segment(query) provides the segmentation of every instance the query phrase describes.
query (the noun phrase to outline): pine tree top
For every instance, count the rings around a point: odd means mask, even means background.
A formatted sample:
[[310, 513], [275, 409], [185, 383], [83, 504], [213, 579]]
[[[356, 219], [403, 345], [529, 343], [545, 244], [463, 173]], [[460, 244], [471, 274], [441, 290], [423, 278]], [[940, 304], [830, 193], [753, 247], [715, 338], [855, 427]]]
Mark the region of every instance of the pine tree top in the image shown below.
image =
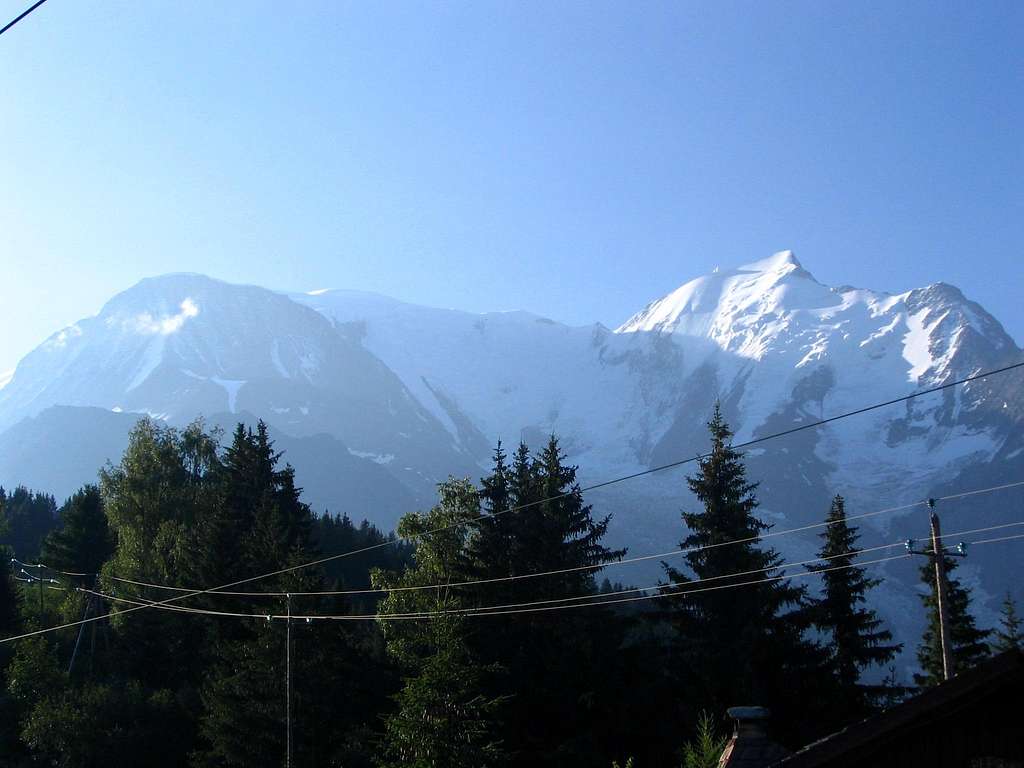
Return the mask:
[[1016, 604], [1008, 590], [1001, 605], [1000, 625], [994, 631], [993, 649], [999, 652], [1010, 650], [1024, 650], [1024, 628], [1021, 620], [1016, 611]]

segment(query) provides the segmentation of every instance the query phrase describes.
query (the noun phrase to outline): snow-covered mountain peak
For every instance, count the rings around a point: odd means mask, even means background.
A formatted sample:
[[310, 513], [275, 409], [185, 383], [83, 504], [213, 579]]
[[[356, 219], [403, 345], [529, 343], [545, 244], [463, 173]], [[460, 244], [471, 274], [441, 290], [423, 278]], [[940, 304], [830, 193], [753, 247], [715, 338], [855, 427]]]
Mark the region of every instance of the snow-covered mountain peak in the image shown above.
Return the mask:
[[711, 274], [691, 280], [666, 296], [653, 302], [617, 329], [617, 334], [642, 331], [678, 334], [711, 338], [725, 348], [737, 352], [735, 333], [739, 328], [760, 324], [764, 320], [784, 321], [786, 314], [802, 310], [823, 310], [836, 305], [841, 301], [831, 290], [819, 283], [805, 270], [791, 250], [779, 252], [767, 258], [727, 270], [718, 269]]
[[786, 249], [775, 253], [770, 256], [736, 268], [735, 272], [750, 273], [763, 273], [786, 274], [797, 272], [804, 272], [809, 277], [793, 251]]
[[898, 295], [848, 287], [832, 288], [820, 283], [804, 269], [791, 251], [781, 251], [767, 258], [691, 280], [630, 318], [616, 333], [653, 333], [670, 338], [689, 351], [691, 361], [707, 360], [707, 341], [724, 356], [714, 364], [721, 370], [744, 365], [743, 361], [761, 361], [758, 377], [765, 376], [762, 392], [781, 387], [778, 397], [784, 397], [796, 379], [822, 367], [851, 376], [850, 371], [886, 369], [888, 375], [915, 383], [942, 381], [953, 375], [963, 375], [1018, 354], [1016, 346], [996, 320], [952, 285], [938, 283]]
[[197, 273], [169, 273], [156, 276], [144, 278], [132, 286], [116, 294], [108, 300], [99, 314], [104, 315], [134, 309], [152, 311], [162, 306], [179, 304], [186, 296], [223, 296], [237, 286]]

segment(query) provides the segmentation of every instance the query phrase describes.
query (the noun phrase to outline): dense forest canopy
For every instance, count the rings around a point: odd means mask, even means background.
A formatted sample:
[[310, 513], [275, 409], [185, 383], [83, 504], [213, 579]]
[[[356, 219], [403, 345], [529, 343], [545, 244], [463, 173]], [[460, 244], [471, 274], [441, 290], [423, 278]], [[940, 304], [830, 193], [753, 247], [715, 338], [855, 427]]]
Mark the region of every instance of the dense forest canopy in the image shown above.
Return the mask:
[[[0, 644], [0, 749], [10, 765], [281, 766], [290, 753], [294, 765], [377, 766], [572, 766], [713, 764], [721, 750], [725, 707], [755, 702], [775, 712], [777, 737], [795, 747], [878, 709], [908, 690], [897, 681], [867, 685], [864, 672], [883, 670], [899, 648], [870, 607], [874, 581], [858, 564], [857, 534], [838, 495], [823, 513], [820, 592], [786, 578], [782, 555], [762, 543], [756, 480], [751, 479], [717, 408], [708, 426], [713, 444], [687, 482], [699, 504], [680, 515], [682, 565], [667, 568], [660, 592], [650, 595], [601, 577], [602, 567], [627, 555], [603, 544], [609, 519], [593, 513], [555, 436], [536, 451], [521, 443], [510, 453], [499, 443], [486, 477], [442, 482], [433, 508], [404, 516], [393, 534], [340, 514], [313, 514], [262, 423], [238, 426], [228, 439], [197, 421], [183, 431], [140, 420], [122, 457], [58, 508], [52, 496], [20, 487], [0, 493], [0, 540], [8, 551], [0, 570], [0, 639], [66, 623], [74, 626]], [[968, 666], [987, 654], [986, 633], [969, 622], [967, 587], [951, 582], [960, 661]], [[1020, 643], [1021, 633], [1012, 600], [1007, 602], [998, 647]], [[920, 648], [924, 686], [936, 682], [933, 626]], [[822, 702], [814, 719], [799, 716], [809, 699]], [[190, 590], [228, 584], [236, 588], [190, 595]]]

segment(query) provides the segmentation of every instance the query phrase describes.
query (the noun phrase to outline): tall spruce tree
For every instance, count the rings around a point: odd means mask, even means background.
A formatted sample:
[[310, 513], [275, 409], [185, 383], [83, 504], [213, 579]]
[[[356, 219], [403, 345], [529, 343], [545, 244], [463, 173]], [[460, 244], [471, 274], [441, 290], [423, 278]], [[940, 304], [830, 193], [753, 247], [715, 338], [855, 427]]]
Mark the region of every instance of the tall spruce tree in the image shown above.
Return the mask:
[[59, 510], [61, 527], [47, 535], [42, 546], [41, 558], [46, 564], [56, 569], [77, 573], [96, 574], [114, 552], [115, 543], [108, 524], [99, 488], [94, 485], [86, 485], [69, 498]]
[[[944, 555], [947, 578], [948, 613], [955, 671], [963, 671], [977, 664], [990, 654], [986, 641], [992, 630], [978, 629], [970, 609], [970, 590], [950, 575], [957, 566], [956, 559]], [[920, 686], [932, 686], [940, 683], [944, 680], [939, 616], [934, 564], [930, 556], [920, 570], [922, 580], [928, 587], [928, 591], [920, 597], [927, 611], [927, 624], [916, 656], [923, 672], [914, 675], [914, 682]]]
[[821, 573], [823, 582], [821, 597], [813, 602], [811, 609], [814, 624], [829, 637], [829, 666], [838, 685], [839, 696], [834, 699], [838, 706], [836, 717], [845, 723], [864, 716], [874, 709], [883, 692], [880, 686], [861, 684], [860, 675], [868, 667], [887, 663], [894, 658], [902, 646], [892, 643], [892, 636], [872, 609], [867, 608], [866, 594], [880, 582], [867, 576], [862, 568], [855, 567], [859, 533], [847, 523], [844, 497], [835, 495], [826, 519], [827, 526], [821, 536], [823, 544], [818, 554], [823, 561], [820, 565], [808, 566], [808, 570]]
[[[226, 579], [229, 572], [251, 576], [287, 569], [285, 573], [253, 583], [253, 591], [308, 593], [326, 589], [321, 570], [296, 567], [315, 559], [317, 554], [311, 542], [312, 514], [295, 485], [292, 467], [278, 468], [281, 455], [274, 450], [265, 425], [260, 421], [254, 431], [240, 424], [224, 456], [219, 474], [221, 503], [214, 513], [214, 523], [202, 527], [211, 538], [198, 542], [205, 575]], [[286, 754], [288, 619], [241, 619], [211, 634], [210, 667], [201, 691], [203, 710], [200, 720], [201, 747], [193, 755], [194, 766], [281, 765]], [[366, 732], [371, 716], [367, 703], [375, 697], [368, 676], [373, 673], [356, 632], [330, 622], [292, 622], [292, 712], [293, 758], [297, 764], [365, 764], [366, 752], [354, 748], [353, 732]], [[302, 594], [290, 597], [236, 599], [231, 608], [234, 612], [282, 615], [301, 614], [344, 612], [343, 606]], [[217, 551], [226, 542], [234, 542], [227, 550]]]
[[[512, 510], [514, 497], [518, 498], [513, 487], [513, 468], [508, 465], [506, 453], [499, 439], [493, 455], [493, 468], [490, 475], [482, 479], [479, 493], [481, 517], [475, 524], [476, 529], [467, 538], [468, 566], [476, 580], [499, 579], [518, 575], [522, 557], [523, 523], [528, 514], [527, 510]], [[512, 603], [518, 585], [514, 582], [497, 581], [476, 587], [475, 598], [479, 605]], [[516, 478], [527, 496], [532, 493], [533, 478], [528, 449], [524, 444], [520, 444], [515, 461]]]
[[1024, 633], [1021, 620], [1017, 615], [1015, 602], [1008, 591], [1001, 605], [1000, 616], [1000, 624], [994, 631], [993, 649], [996, 653], [1011, 650], [1024, 651]]
[[679, 546], [688, 552], [684, 557], [696, 580], [671, 566], [664, 566], [670, 583], [663, 590], [672, 606], [668, 616], [677, 629], [678, 656], [685, 668], [681, 674], [699, 701], [713, 712], [742, 703], [755, 703], [773, 708], [777, 721], [794, 727], [782, 736], [791, 740], [806, 738], [810, 732], [799, 726], [808, 720], [795, 712], [802, 694], [820, 696], [832, 687], [826, 681], [823, 650], [804, 636], [811, 619], [804, 605], [804, 590], [778, 577], [783, 560], [775, 550], [759, 546], [759, 535], [770, 527], [755, 516], [757, 483], [748, 481], [741, 455], [731, 447], [732, 433], [717, 404], [708, 426], [712, 449], [699, 459], [699, 471], [687, 480], [690, 489], [701, 503], [703, 511], [682, 513], [689, 532]]
[[[379, 765], [389, 768], [487, 768], [505, 763], [505, 755], [495, 723], [495, 712], [501, 701], [485, 694], [482, 682], [488, 666], [473, 654], [466, 640], [468, 618], [443, 612], [470, 607], [457, 589], [440, 585], [437, 589], [392, 591], [380, 606], [381, 624], [388, 652], [402, 670], [404, 682], [395, 699], [396, 711], [386, 717], [383, 750]], [[400, 575], [377, 572], [373, 578], [378, 588], [399, 589], [466, 581], [467, 576], [465, 550], [470, 522], [479, 517], [479, 497], [469, 481], [450, 480], [439, 486], [439, 502], [430, 512], [405, 515], [399, 523], [398, 534], [417, 541], [412, 564]], [[423, 612], [440, 614], [427, 621], [388, 621], [388, 615]]]
[[[622, 622], [609, 610], [595, 607], [560, 613], [557, 622], [543, 614], [505, 617], [475, 624], [471, 642], [478, 655], [503, 673], [488, 678], [488, 690], [493, 697], [507, 695], [501, 711], [502, 735], [515, 765], [595, 765], [613, 728], [601, 718], [612, 719], [607, 707], [621, 662]], [[620, 558], [625, 550], [612, 550], [602, 544], [610, 518], [595, 520], [576, 479], [577, 467], [567, 464], [556, 437], [552, 435], [542, 451], [533, 458], [526, 443], [520, 443], [509, 466], [500, 444], [495, 451], [493, 472], [482, 481], [480, 494], [486, 514], [468, 540], [467, 549], [471, 572], [476, 580], [554, 572], [548, 576], [495, 583], [463, 590], [477, 605], [501, 605], [572, 599], [598, 593], [594, 576], [599, 567]]]

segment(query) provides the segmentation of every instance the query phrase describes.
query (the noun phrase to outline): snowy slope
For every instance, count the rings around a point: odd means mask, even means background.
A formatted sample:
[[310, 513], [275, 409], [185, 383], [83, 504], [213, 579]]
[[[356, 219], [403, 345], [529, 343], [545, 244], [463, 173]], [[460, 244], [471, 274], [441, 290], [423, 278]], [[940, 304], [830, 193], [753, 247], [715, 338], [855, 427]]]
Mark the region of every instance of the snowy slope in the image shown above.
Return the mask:
[[392, 457], [395, 471], [406, 480], [425, 489], [450, 471], [472, 466], [438, 422], [420, 406], [391, 371], [363, 347], [339, 335], [319, 314], [264, 288], [228, 284], [197, 275], [172, 275], [146, 280], [110, 300], [99, 313], [55, 334], [20, 362], [10, 383], [0, 393], [0, 430], [54, 405], [89, 406], [150, 416], [180, 424], [199, 416], [245, 411], [259, 415], [293, 436], [330, 433], [342, 439], [358, 457]]
[[[600, 324], [572, 327], [523, 312], [476, 314], [416, 306], [353, 291], [333, 291], [293, 296], [332, 319], [342, 333], [360, 341], [386, 364], [463, 445], [483, 460], [499, 438], [509, 444], [524, 438], [533, 444], [553, 432], [559, 434], [575, 459], [596, 469], [637, 465], [637, 446], [619, 438], [656, 429], [664, 404], [680, 397], [681, 362], [672, 354], [655, 354], [645, 341], [618, 337]], [[659, 370], [647, 370], [653, 363]]]
[[[782, 429], [796, 421], [836, 414], [990, 368], [1019, 358], [1019, 351], [997, 321], [953, 287], [939, 284], [897, 295], [847, 287], [831, 288], [818, 283], [787, 250], [764, 260], [690, 281], [628, 320], [616, 332], [620, 334], [656, 333], [672, 337], [683, 349], [711, 341], [711, 349], [703, 363], [712, 389], [724, 400], [740, 441], [764, 433], [770, 424]], [[1008, 436], [1005, 430], [994, 429], [990, 419], [971, 416], [984, 403], [983, 386], [971, 386], [915, 401], [901, 412], [886, 409], [820, 429], [816, 455], [830, 467], [829, 478], [834, 486], [871, 485], [890, 490], [895, 484], [915, 493], [953, 463], [992, 458]]]
[[[721, 398], [740, 440], [798, 421], [837, 413], [1000, 364], [1020, 352], [994, 319], [952, 287], [940, 284], [898, 295], [819, 284], [788, 251], [742, 267], [698, 278], [656, 301], [611, 333], [600, 325], [575, 328], [525, 313], [475, 314], [415, 306], [374, 295], [350, 291], [323, 291], [292, 297], [333, 320], [341, 333], [359, 342], [381, 359], [465, 448], [481, 458], [498, 437], [508, 441], [555, 432], [563, 436], [571, 455], [591, 472], [605, 473], [661, 463], [692, 454], [713, 401]], [[813, 455], [833, 485], [875, 485], [889, 490], [895, 478], [911, 495], [958, 461], [991, 459], [1007, 437], [987, 419], [970, 416], [980, 405], [979, 385], [921, 400], [905, 410], [879, 412], [821, 430]]]

